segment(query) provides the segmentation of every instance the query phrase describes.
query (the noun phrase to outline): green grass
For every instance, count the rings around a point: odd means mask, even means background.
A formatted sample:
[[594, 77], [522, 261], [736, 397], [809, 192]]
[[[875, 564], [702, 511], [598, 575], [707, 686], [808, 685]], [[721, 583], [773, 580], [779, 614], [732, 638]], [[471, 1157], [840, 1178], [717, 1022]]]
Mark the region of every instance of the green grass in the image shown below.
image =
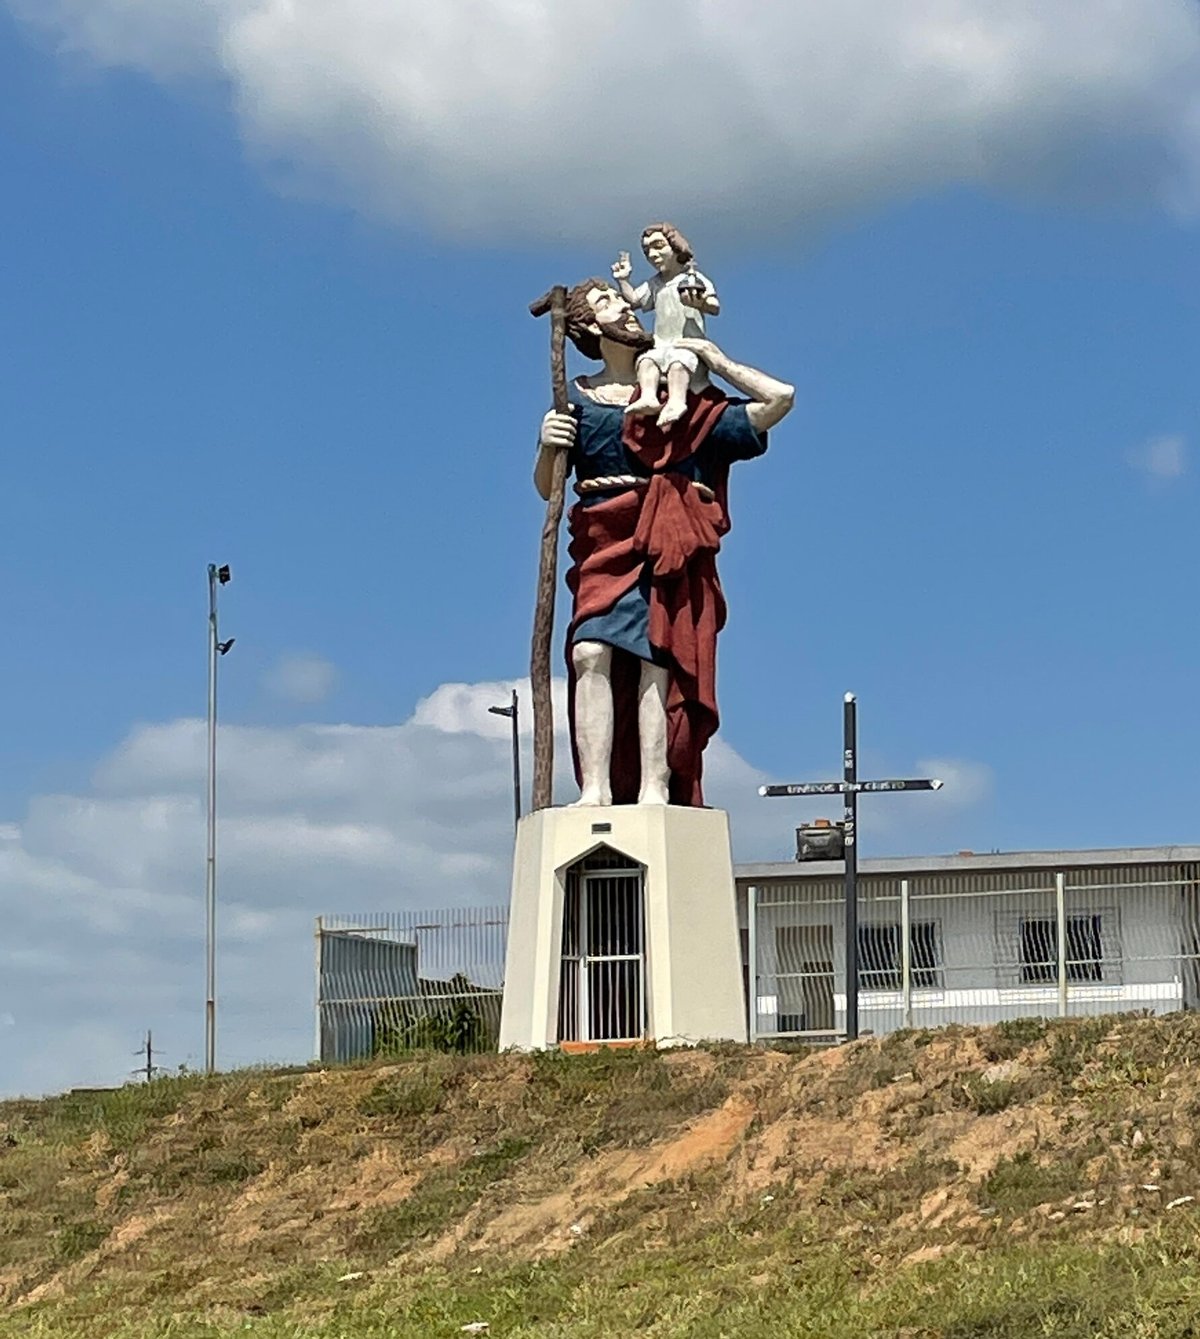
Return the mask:
[[[822, 1339], [1200, 1339], [1200, 1205], [1164, 1206], [1200, 1189], [1200, 1018], [1128, 1017], [902, 1033], [831, 1054], [780, 1056], [727, 1047], [692, 1053], [610, 1052], [574, 1057], [420, 1055], [316, 1075], [251, 1071], [1, 1107], [0, 1282], [24, 1293], [45, 1282], [59, 1289], [34, 1307], [0, 1306], [0, 1339], [400, 1339], [458, 1334], [470, 1320], [488, 1320], [491, 1339], [818, 1337]], [[734, 1094], [733, 1120], [688, 1127]], [[1016, 1062], [991, 1084], [981, 1076], [999, 1060]], [[1129, 1189], [1152, 1178], [1161, 1194]]]
[[373, 1262], [384, 1260], [444, 1231], [465, 1214], [486, 1189], [505, 1175], [530, 1150], [527, 1140], [506, 1140], [494, 1147], [477, 1153], [461, 1166], [437, 1169], [424, 1176], [412, 1193], [398, 1205], [368, 1214], [354, 1242], [355, 1249]]
[[400, 1072], [382, 1080], [358, 1103], [358, 1110], [368, 1117], [384, 1117], [401, 1121], [431, 1114], [441, 1106], [452, 1067], [448, 1064], [437, 1065], [432, 1061], [422, 1066], [411, 1065], [401, 1068]]
[[1029, 1017], [1001, 1021], [983, 1038], [983, 1050], [988, 1059], [994, 1062], [1010, 1059], [1039, 1042], [1045, 1037], [1049, 1025], [1046, 1019]]
[[326, 1304], [310, 1307], [304, 1315], [243, 1313], [184, 1318], [165, 1312], [122, 1316], [115, 1298], [108, 1299], [104, 1319], [47, 1307], [0, 1319], [0, 1339], [233, 1339], [419, 1339], [458, 1334], [467, 1322], [487, 1320], [496, 1339], [605, 1339], [633, 1335], [664, 1339], [776, 1339], [780, 1336], [848, 1339], [1194, 1339], [1198, 1333], [1200, 1276], [1190, 1231], [1181, 1228], [1130, 1246], [1014, 1245], [976, 1254], [953, 1254], [925, 1265], [901, 1267], [891, 1260], [878, 1265], [840, 1245], [807, 1245], [735, 1231], [710, 1232], [669, 1250], [609, 1251], [602, 1244], [539, 1263], [452, 1265], [356, 1283], [337, 1284], [332, 1269], [325, 1271]]
[[97, 1248], [109, 1234], [108, 1226], [93, 1219], [85, 1219], [68, 1224], [55, 1234], [55, 1253], [61, 1263], [67, 1264], [81, 1258]]
[[1001, 1160], [980, 1188], [979, 1199], [982, 1204], [1016, 1216], [1043, 1205], [1056, 1203], [1069, 1197], [1081, 1195], [1092, 1188], [1086, 1183], [1083, 1164], [1087, 1160], [1078, 1156], [1070, 1159], [1057, 1158], [1042, 1162], [1028, 1152], [1022, 1152], [1012, 1158]]
[[126, 1151], [137, 1143], [150, 1123], [177, 1111], [188, 1098], [217, 1081], [201, 1076], [190, 1075], [157, 1079], [148, 1084], [131, 1084], [112, 1091], [70, 1094], [37, 1102], [22, 1100], [0, 1103], [0, 1125], [12, 1133], [20, 1145], [27, 1142], [50, 1144], [74, 1143], [96, 1132], [102, 1133], [116, 1151]]

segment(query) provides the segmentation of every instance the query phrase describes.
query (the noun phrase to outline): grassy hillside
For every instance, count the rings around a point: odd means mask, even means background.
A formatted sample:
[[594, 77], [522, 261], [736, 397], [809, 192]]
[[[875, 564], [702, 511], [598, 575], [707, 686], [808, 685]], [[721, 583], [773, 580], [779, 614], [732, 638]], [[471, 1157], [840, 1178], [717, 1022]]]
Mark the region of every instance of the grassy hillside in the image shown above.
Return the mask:
[[428, 1339], [486, 1320], [490, 1336], [690, 1336], [893, 1336], [897, 1339], [1200, 1336], [1200, 1017], [1173, 1016], [908, 1033], [811, 1055], [731, 1049], [561, 1058], [415, 1056], [400, 1063], [164, 1080], [107, 1094], [0, 1105], [0, 1336], [122, 1336]]

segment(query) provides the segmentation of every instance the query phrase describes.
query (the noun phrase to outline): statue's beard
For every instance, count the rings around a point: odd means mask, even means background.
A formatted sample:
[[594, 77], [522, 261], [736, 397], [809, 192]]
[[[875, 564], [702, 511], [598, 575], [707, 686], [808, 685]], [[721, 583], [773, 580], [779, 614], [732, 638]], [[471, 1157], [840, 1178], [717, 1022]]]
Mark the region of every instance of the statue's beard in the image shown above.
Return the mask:
[[598, 323], [601, 337], [614, 343], [639, 350], [647, 349], [653, 346], [653, 336], [641, 324], [635, 316], [631, 323], [627, 318], [615, 323]]

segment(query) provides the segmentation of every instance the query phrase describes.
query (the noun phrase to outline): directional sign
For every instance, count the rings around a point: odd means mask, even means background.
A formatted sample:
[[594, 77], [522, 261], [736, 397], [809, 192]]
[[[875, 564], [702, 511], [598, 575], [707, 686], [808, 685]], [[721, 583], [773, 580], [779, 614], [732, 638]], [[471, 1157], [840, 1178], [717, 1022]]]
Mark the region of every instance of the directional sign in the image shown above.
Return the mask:
[[855, 793], [866, 793], [940, 790], [944, 784], [940, 779], [887, 779], [859, 782], [847, 782], [843, 781], [766, 785], [759, 788], [759, 795], [763, 797], [795, 797]]
[[857, 875], [857, 798], [859, 794], [940, 790], [944, 783], [939, 779], [891, 779], [859, 781], [857, 777], [857, 705], [855, 695], [848, 693], [844, 696], [843, 739], [844, 778], [840, 781], [767, 785], [759, 788], [759, 795], [765, 797], [794, 797], [844, 795], [844, 818], [842, 824], [844, 856], [845, 900], [846, 1021], [847, 1039], [857, 1039], [859, 1032], [859, 965]]

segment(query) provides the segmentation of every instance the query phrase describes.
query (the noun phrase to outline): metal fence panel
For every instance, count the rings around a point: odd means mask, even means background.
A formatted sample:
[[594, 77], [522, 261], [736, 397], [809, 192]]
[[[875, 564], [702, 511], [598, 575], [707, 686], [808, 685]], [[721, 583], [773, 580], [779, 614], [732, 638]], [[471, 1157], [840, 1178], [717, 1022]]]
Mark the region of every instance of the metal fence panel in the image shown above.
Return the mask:
[[[915, 872], [908, 878], [859, 873], [860, 1028], [864, 1033], [949, 1024], [987, 1024], [1023, 1016], [1068, 1016], [1144, 1010], [1160, 1013], [1200, 1007], [1200, 863], [1165, 863], [1051, 870]], [[458, 1050], [492, 1049], [498, 1036], [508, 918], [506, 907], [324, 918], [317, 921], [317, 1054], [327, 1063], [429, 1045]], [[836, 1041], [845, 1034], [845, 923], [842, 879], [797, 877], [758, 883], [746, 891], [751, 1036]], [[563, 935], [564, 970], [559, 1034], [564, 1040], [637, 1035], [646, 1004], [630, 973], [641, 978], [644, 930], [633, 891], [635, 870], [597, 865], [573, 872]], [[617, 998], [628, 1002], [628, 1018], [610, 1007]]]
[[317, 953], [317, 1053], [322, 1062], [335, 1063], [428, 1046], [462, 1052], [494, 1049], [498, 1037], [508, 918], [506, 906], [318, 918], [316, 925]]
[[[994, 1022], [1022, 1016], [1062, 1016], [1145, 1010], [1164, 1013], [1200, 1003], [1200, 865], [1167, 863], [1068, 869], [913, 874], [909, 879], [859, 874], [860, 1026], [863, 1032], [886, 1033], [901, 1027]], [[842, 879], [835, 877], [762, 882], [748, 889], [749, 940], [755, 945], [752, 1035], [836, 1040], [845, 1030], [845, 911]]]

